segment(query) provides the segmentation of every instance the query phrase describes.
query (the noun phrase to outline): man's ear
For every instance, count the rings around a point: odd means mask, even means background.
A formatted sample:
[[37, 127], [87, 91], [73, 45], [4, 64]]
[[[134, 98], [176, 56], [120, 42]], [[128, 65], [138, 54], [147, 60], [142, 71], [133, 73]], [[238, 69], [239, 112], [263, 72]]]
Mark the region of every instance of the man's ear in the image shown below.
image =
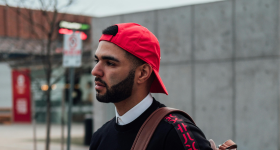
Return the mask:
[[146, 63], [142, 65], [137, 68], [137, 76], [138, 74], [137, 83], [140, 84], [146, 82], [150, 77], [153, 71], [152, 66]]

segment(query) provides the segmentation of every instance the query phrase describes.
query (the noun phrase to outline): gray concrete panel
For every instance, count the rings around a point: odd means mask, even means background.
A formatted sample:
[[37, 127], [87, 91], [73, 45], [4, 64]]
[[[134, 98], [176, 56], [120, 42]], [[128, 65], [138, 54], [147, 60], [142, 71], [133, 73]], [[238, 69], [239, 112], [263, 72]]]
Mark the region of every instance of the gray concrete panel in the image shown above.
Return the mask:
[[222, 1], [224, 2], [219, 2], [200, 5], [194, 6], [195, 12], [195, 20], [194, 33], [195, 41], [194, 39], [195, 45], [195, 50], [194, 54], [196, 60], [200, 60], [223, 59], [227, 59], [232, 57], [232, 1]]
[[114, 104], [110, 103], [102, 103], [97, 100], [96, 99], [96, 93], [95, 89], [93, 89], [94, 93], [94, 98], [93, 113], [94, 111], [93, 115], [94, 131], [98, 130], [103, 124], [112, 119], [115, 115], [115, 108]]
[[170, 9], [160, 10], [157, 13], [158, 19], [158, 29], [157, 34], [158, 32], [158, 37], [161, 47], [161, 61], [164, 62], [174, 62], [187, 61], [191, 59], [191, 7], [181, 7], [179, 8], [174, 8]]
[[0, 65], [0, 77], [1, 75], [0, 84], [0, 107], [8, 108], [12, 108], [13, 102], [12, 83], [12, 79], [11, 68], [10, 68], [8, 63], [5, 63], [1, 62]]
[[277, 40], [277, 36], [278, 32], [277, 32], [278, 18], [279, 12], [277, 11], [279, 6], [277, 0], [236, 0], [236, 12], [235, 17], [236, 23], [236, 57], [246, 57], [265, 56], [278, 55]]
[[142, 12], [138, 13], [128, 14], [122, 16], [122, 21], [125, 22], [134, 22], [139, 24], [145, 27], [151, 31], [151, 32], [155, 34], [155, 23], [156, 21], [155, 16], [155, 12], [153, 11], [150, 11], [146, 12]]
[[121, 17], [119, 16], [110, 16], [112, 17], [96, 18], [92, 18], [92, 25], [91, 29], [92, 33], [92, 45], [94, 52], [98, 46], [99, 40], [100, 36], [101, 38], [102, 32], [103, 30], [111, 25], [118, 23], [121, 23]]
[[278, 140], [278, 105], [277, 105], [279, 89], [279, 76], [278, 67], [279, 61], [275, 59], [276, 60], [270, 60], [255, 60], [241, 61], [236, 63], [236, 130], [236, 141], [238, 144], [239, 149], [254, 149], [277, 150]]
[[167, 89], [169, 95], [162, 94], [158, 94], [157, 96], [158, 100], [169, 107], [171, 107], [183, 110], [191, 115], [192, 115], [191, 94], [191, 65], [181, 64], [177, 64], [179, 65], [169, 65], [161, 66], [160, 71], [160, 75]]
[[154, 99], [161, 101], [159, 102], [164, 102], [159, 99], [159, 96], [164, 94], [161, 93], [152, 93], [152, 97], [156, 98]]
[[213, 139], [217, 144], [221, 144], [228, 139], [232, 139], [233, 132], [232, 131], [233, 122], [232, 119], [232, 97], [233, 93], [232, 78], [233, 74], [232, 71], [231, 62], [224, 62], [220, 63], [196, 64], [195, 69], [195, 120], [197, 124], [202, 130], [204, 132], [207, 139]]

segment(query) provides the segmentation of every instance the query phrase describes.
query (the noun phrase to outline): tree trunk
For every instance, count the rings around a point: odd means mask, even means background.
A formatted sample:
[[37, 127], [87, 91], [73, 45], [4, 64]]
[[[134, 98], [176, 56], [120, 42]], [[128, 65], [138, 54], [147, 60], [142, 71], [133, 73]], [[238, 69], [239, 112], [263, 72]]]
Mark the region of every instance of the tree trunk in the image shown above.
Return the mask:
[[51, 74], [52, 70], [51, 72], [50, 64], [47, 68], [47, 85], [49, 85], [49, 87], [47, 91], [47, 104], [46, 119], [46, 129], [47, 127], [46, 132], [46, 150], [49, 150], [50, 140], [50, 135], [51, 119], [51, 96], [50, 98], [51, 94], [51, 88], [50, 84]]
[[52, 70], [51, 53], [51, 42], [52, 44], [51, 38], [52, 34], [49, 34], [48, 37], [47, 48], [47, 52], [46, 65], [46, 78], [48, 87], [47, 94], [47, 104], [46, 121], [46, 150], [49, 150], [50, 140], [51, 121], [51, 78]]

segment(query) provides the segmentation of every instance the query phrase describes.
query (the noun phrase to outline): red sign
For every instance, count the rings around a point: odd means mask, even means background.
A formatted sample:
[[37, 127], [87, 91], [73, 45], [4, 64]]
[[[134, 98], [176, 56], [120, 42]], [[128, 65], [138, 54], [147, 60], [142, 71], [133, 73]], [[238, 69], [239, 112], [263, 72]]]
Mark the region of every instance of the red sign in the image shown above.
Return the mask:
[[[59, 32], [61, 34], [71, 34], [69, 35], [73, 34], [73, 30], [63, 28], [59, 29], [58, 33]], [[75, 33], [81, 33], [80, 37], [82, 40], [86, 40], [87, 38], [87, 36], [84, 32], [80, 31], [75, 31]]]
[[13, 70], [12, 73], [13, 101], [13, 114], [14, 122], [23, 123], [30, 123], [31, 121], [31, 94], [30, 85], [29, 70], [27, 69], [23, 70]]

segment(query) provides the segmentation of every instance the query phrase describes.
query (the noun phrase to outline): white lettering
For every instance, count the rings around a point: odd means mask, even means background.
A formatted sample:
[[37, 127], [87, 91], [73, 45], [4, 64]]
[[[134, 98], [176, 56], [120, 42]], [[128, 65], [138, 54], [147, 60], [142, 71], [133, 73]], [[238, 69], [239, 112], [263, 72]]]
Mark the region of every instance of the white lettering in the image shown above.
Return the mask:
[[17, 112], [20, 114], [27, 114], [27, 100], [23, 98], [19, 99], [18, 99], [16, 104]]

